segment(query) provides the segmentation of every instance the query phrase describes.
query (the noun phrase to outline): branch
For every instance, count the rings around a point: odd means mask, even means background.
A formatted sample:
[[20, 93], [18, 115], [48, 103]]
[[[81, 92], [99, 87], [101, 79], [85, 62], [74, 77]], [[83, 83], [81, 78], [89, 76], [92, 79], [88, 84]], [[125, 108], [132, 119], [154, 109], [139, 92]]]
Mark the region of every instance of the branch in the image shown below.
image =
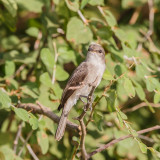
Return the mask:
[[[33, 158], [35, 160], [39, 160], [39, 159], [34, 152], [29, 144], [27, 142], [26, 146], [29, 152]], [[21, 141], [24, 143], [25, 143], [25, 139], [21, 136], [20, 137]]]
[[52, 83], [53, 85], [55, 81], [56, 67], [56, 63], [58, 58], [58, 54], [56, 44], [57, 43], [53, 42], [53, 45], [55, 53], [55, 57], [53, 71], [52, 79]]
[[[42, 105], [40, 103], [37, 105], [30, 103], [22, 103], [20, 104], [19, 105], [18, 103], [17, 108], [22, 108], [28, 111], [31, 111], [33, 113], [42, 114], [46, 116], [52, 120], [56, 123], [58, 123], [60, 119], [59, 115], [58, 117], [55, 113], [53, 113], [51, 109]], [[67, 121], [67, 128], [75, 131], [79, 131], [78, 125], [73, 123], [69, 121]], [[40, 108], [39, 106], [40, 105]]]
[[[115, 139], [104, 145], [98, 148], [94, 151], [88, 154], [88, 158], [89, 158], [96, 154], [97, 153], [98, 153], [104, 150], [117, 143], [125, 139], [132, 137], [132, 136], [130, 133], [129, 135], [123, 136], [117, 139]], [[156, 126], [141, 130], [137, 132], [139, 135], [149, 132], [156, 130], [159, 130], [160, 129], [160, 125], [156, 125]]]
[[80, 17], [84, 23], [84, 24], [88, 25], [88, 20], [85, 18], [80, 10], [77, 11], [77, 12]]
[[[123, 111], [124, 113], [131, 112], [132, 112], [146, 106], [147, 106], [149, 105], [145, 102], [143, 102], [133, 107], [128, 109], [124, 109]], [[160, 104], [158, 104], [150, 103], [151, 106], [155, 108], [159, 108], [160, 106]]]
[[87, 103], [85, 107], [85, 111], [84, 109], [83, 111], [79, 117], [75, 118], [75, 119], [79, 121], [81, 128], [81, 132], [80, 145], [81, 155], [83, 160], [87, 160], [88, 159], [88, 155], [85, 148], [85, 141], [86, 131], [86, 127], [84, 123], [84, 120], [83, 120], [87, 110], [91, 107], [93, 100], [93, 93], [95, 89], [95, 87], [92, 87], [92, 89], [89, 95], [88, 94]]
[[16, 154], [18, 142], [20, 137], [23, 125], [23, 122], [21, 122], [18, 127], [18, 129], [16, 137], [14, 141], [14, 148], [13, 149], [15, 154]]

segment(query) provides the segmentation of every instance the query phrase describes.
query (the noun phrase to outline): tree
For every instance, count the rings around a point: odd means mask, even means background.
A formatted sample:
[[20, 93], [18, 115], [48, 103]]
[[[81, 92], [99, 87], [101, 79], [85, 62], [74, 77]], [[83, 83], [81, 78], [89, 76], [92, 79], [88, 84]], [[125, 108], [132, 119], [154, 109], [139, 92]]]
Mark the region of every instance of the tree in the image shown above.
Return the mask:
[[[30, 0], [26, 1], [20, 0], [2, 0], [0, 3], [0, 32], [1, 36], [0, 43], [0, 131], [0, 160], [41, 159], [99, 159], [160, 159], [160, 143], [159, 130], [160, 114], [159, 110], [160, 104], [160, 72], [159, 68], [160, 64], [159, 32], [160, 2], [151, 0], [124, 0], [120, 1], [88, 0], [67, 0], [63, 1], [55, 0], [46, 1], [38, 0]], [[102, 45], [106, 52], [106, 68], [103, 79], [94, 94], [95, 99], [92, 105], [92, 111], [83, 112], [83, 104], [80, 100], [70, 113], [66, 131], [63, 139], [59, 142], [55, 141], [54, 136], [60, 114], [57, 110], [63, 89], [69, 76], [80, 62], [84, 60], [89, 45], [92, 40]], [[89, 97], [87, 103], [88, 108], [91, 103]]]

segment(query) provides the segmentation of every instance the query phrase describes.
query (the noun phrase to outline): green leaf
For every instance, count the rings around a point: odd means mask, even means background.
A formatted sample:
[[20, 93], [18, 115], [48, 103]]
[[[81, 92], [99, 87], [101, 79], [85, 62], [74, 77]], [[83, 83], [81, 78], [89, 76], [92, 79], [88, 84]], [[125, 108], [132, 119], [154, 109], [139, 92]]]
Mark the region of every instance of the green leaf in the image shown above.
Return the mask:
[[93, 117], [95, 124], [96, 122], [96, 125], [99, 131], [102, 131], [103, 118], [104, 117], [96, 112], [95, 111]]
[[73, 11], [76, 12], [78, 11], [79, 7], [79, 0], [65, 0], [66, 3], [68, 8]]
[[41, 56], [40, 54], [41, 58], [42, 61], [48, 69], [53, 69], [54, 63], [54, 56], [50, 51], [48, 48], [43, 48], [41, 51]]
[[159, 93], [155, 93], [154, 96], [154, 103], [156, 104], [160, 102], [160, 93], [158, 92]]
[[138, 135], [138, 133], [136, 132], [137, 131], [131, 128], [130, 129], [130, 133], [131, 133], [133, 137], [137, 137]]
[[115, 27], [113, 26], [117, 25], [116, 19], [115, 18], [112, 13], [108, 10], [105, 10], [106, 16], [105, 14], [105, 18], [107, 22], [110, 27]]
[[106, 80], [114, 80], [114, 78], [107, 68], [106, 67], [105, 73], [104, 71], [103, 78]]
[[2, 109], [7, 108], [5, 109], [10, 108], [11, 104], [11, 100], [7, 93], [6, 93], [4, 89], [1, 88], [0, 91], [0, 109]]
[[15, 70], [15, 63], [12, 61], [6, 61], [5, 64], [5, 75], [8, 76], [12, 76], [14, 74]]
[[124, 119], [124, 120], [128, 119], [126, 114], [125, 114], [121, 111], [119, 111], [119, 113], [122, 119]]
[[90, 0], [82, 0], [81, 5], [81, 9], [83, 9], [87, 4]]
[[111, 112], [115, 111], [115, 109], [116, 105], [115, 107], [116, 101], [116, 95], [115, 91], [111, 91], [108, 95], [107, 97], [106, 95], [107, 104], [107, 108], [109, 112]]
[[90, 0], [89, 3], [89, 4], [93, 6], [98, 5], [102, 5], [103, 7], [104, 3], [104, 0]]
[[67, 25], [67, 40], [74, 42], [77, 44], [85, 44], [92, 41], [92, 38], [93, 36], [91, 31], [90, 28], [85, 25], [84, 25], [82, 21], [76, 17], [72, 17], [74, 18], [71, 18]]
[[43, 73], [40, 77], [40, 82], [48, 87], [51, 87], [52, 85], [51, 79], [48, 73], [49, 72], [47, 72]]
[[66, 80], [69, 76], [69, 74], [59, 65], [57, 65], [56, 68], [56, 76], [55, 76], [58, 81], [62, 81]]
[[115, 72], [118, 77], [122, 75], [123, 74], [122, 70], [121, 65], [117, 64], [114, 69]]
[[37, 38], [39, 33], [39, 29], [35, 27], [31, 27], [27, 29], [26, 32], [28, 35], [33, 37]]
[[147, 77], [146, 80], [146, 87], [149, 92], [151, 92], [155, 90], [156, 88], [160, 86], [160, 84], [157, 79], [156, 79], [152, 77]]
[[138, 141], [138, 144], [142, 152], [143, 153], [147, 153], [147, 146], [143, 143]]
[[44, 2], [42, 1], [36, 0], [32, 1], [34, 0], [26, 0], [28, 1], [22, 0], [16, 0], [18, 5], [22, 8], [23, 8], [24, 11], [27, 11], [25, 10], [35, 13], [33, 12], [38, 13], [42, 12], [42, 8], [44, 4]]
[[[123, 42], [125, 42], [127, 39], [126, 35], [127, 36], [124, 30], [120, 29], [121, 28], [116, 28], [114, 31], [114, 32], [116, 36], [117, 37], [119, 37], [117, 38]], [[126, 53], [125, 52], [125, 54], [126, 54]]]
[[36, 130], [38, 127], [38, 120], [34, 115], [30, 113], [29, 123], [32, 127], [33, 130]]
[[21, 108], [14, 108], [14, 111], [18, 117], [24, 121], [28, 121], [29, 119], [29, 115], [27, 111]]
[[53, 134], [55, 134], [54, 124], [52, 120], [50, 118], [46, 117], [45, 117], [44, 121], [45, 119], [45, 125], [48, 130]]
[[42, 152], [42, 154], [48, 153], [47, 152], [49, 148], [49, 144], [48, 135], [43, 131], [41, 130], [37, 132], [37, 140], [39, 145], [40, 145]]
[[131, 80], [129, 78], [125, 78], [124, 82], [124, 86], [125, 90], [129, 97], [134, 97], [135, 95], [135, 90]]
[[117, 114], [118, 119], [121, 127], [123, 127], [123, 120], [119, 112], [116, 112]]
[[141, 86], [141, 84], [140, 86], [137, 82], [135, 85], [135, 89], [138, 96], [141, 100], [144, 100], [145, 98], [145, 94], [143, 88]]
[[17, 13], [17, 5], [16, 0], [1, 0], [5, 7], [10, 13], [12, 17], [15, 17]]

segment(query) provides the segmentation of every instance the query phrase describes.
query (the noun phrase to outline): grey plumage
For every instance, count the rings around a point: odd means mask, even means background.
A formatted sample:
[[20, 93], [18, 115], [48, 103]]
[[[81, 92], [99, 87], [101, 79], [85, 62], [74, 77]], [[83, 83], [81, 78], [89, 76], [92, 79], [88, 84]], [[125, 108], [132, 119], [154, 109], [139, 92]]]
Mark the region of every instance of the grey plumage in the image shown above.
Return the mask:
[[56, 133], [55, 138], [58, 141], [63, 137], [66, 125], [67, 119], [67, 117], [71, 108], [75, 105], [80, 96], [80, 95], [87, 96], [88, 96], [93, 86], [96, 87], [98, 86], [102, 78], [105, 68], [105, 53], [103, 48], [98, 44], [94, 44], [96, 43], [90, 45], [88, 51], [87, 55], [86, 60], [79, 65], [73, 73], [70, 78], [63, 92], [62, 99], [61, 97], [61, 102], [58, 108], [60, 110], [62, 107], [63, 109], [61, 116]]

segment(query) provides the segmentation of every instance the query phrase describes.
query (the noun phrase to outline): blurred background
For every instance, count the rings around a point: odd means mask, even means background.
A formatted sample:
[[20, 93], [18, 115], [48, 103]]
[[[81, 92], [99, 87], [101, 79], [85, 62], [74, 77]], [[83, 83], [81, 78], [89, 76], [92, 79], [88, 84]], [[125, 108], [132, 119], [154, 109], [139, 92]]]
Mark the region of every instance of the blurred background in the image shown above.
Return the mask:
[[[96, 160], [156, 160], [160, 159], [160, 131], [154, 131], [138, 136], [136, 131], [159, 125], [160, 121], [160, 43], [160, 0], [67, 0], [63, 1], [57, 0], [0, 0], [0, 160], [42, 160], [79, 159], [79, 148], [80, 138], [77, 132], [70, 131], [66, 131], [63, 139], [59, 142], [55, 141], [54, 136], [57, 124], [47, 117], [29, 112], [22, 109], [17, 108], [17, 104], [24, 104], [29, 103], [34, 104], [38, 101], [58, 115], [61, 115], [57, 110], [61, 97], [62, 92], [70, 75], [73, 71], [85, 58], [89, 44], [92, 42], [100, 43], [104, 48], [106, 53], [106, 68], [103, 79], [95, 92], [93, 107], [94, 111], [92, 116], [88, 110], [84, 123], [88, 122], [86, 140], [86, 149], [89, 154], [97, 148], [113, 139], [130, 134], [135, 138], [130, 138], [120, 142], [99, 153], [95, 154], [91, 159]], [[82, 112], [83, 103], [78, 101], [77, 105], [71, 111], [69, 118], [72, 122], [79, 124], [78, 121], [71, 119], [77, 116]]]

